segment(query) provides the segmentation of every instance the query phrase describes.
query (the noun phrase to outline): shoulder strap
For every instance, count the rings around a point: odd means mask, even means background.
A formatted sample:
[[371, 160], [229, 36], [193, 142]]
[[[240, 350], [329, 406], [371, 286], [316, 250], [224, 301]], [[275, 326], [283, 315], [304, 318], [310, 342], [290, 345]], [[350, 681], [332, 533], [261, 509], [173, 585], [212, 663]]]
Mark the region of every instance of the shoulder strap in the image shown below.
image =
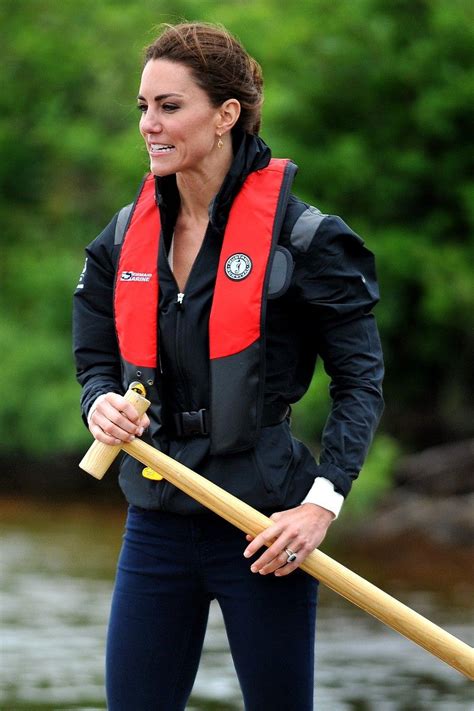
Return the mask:
[[[116, 233], [118, 239], [122, 230], [126, 233], [121, 245], [115, 282], [114, 300], [115, 323], [120, 352], [123, 360], [141, 367], [156, 367], [157, 358], [158, 258], [160, 236], [160, 216], [156, 206], [153, 175], [143, 181], [138, 199], [135, 201], [132, 213], [128, 206], [120, 211], [117, 221]], [[127, 208], [129, 213], [129, 225], [125, 219]], [[121, 225], [127, 226], [125, 231]]]
[[118, 214], [115, 230], [114, 245], [117, 246], [122, 244], [126, 230], [127, 229], [131, 213], [133, 207], [133, 203], [131, 203], [121, 208]]
[[[250, 174], [234, 201], [229, 216], [220, 257], [209, 323], [210, 352], [211, 412], [211, 453], [219, 454], [241, 451], [251, 448], [258, 438], [262, 417], [265, 380], [265, 315], [272, 262], [286, 211], [296, 167], [291, 161], [273, 158], [268, 167]], [[285, 279], [277, 279], [273, 286], [277, 294], [285, 286]]]

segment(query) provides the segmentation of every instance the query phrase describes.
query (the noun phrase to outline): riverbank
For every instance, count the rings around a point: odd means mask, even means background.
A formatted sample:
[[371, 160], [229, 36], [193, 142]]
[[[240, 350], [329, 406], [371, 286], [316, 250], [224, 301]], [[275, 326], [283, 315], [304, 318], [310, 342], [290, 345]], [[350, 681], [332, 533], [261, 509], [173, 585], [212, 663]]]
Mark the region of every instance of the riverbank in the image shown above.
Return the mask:
[[448, 591], [457, 586], [464, 586], [472, 591], [474, 583], [474, 441], [470, 439], [431, 448], [401, 458], [395, 468], [392, 487], [363, 520], [345, 522], [343, 513], [341, 523], [347, 526], [352, 542], [351, 559], [360, 558], [366, 565], [368, 558], [377, 561], [377, 568], [386, 568], [394, 579], [410, 580], [413, 584]]

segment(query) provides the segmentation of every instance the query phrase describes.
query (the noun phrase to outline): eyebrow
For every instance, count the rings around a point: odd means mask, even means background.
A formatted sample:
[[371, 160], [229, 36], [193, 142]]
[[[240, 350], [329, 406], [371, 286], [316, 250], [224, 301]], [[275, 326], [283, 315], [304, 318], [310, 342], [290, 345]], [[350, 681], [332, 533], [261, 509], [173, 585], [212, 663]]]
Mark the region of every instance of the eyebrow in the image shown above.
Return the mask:
[[[168, 94], [164, 94], [158, 95], [154, 97], [154, 101], [160, 101], [166, 99], [170, 97], [183, 97], [183, 95], [178, 93], [166, 93]], [[146, 101], [145, 97], [141, 96], [143, 95], [138, 95], [136, 100]]]

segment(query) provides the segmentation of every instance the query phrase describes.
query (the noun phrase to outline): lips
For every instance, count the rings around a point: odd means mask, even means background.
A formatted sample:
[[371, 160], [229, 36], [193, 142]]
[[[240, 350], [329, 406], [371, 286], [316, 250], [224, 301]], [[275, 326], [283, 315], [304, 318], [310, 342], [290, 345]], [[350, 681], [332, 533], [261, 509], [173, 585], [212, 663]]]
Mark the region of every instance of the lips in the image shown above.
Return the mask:
[[172, 151], [175, 147], [171, 144], [160, 144], [153, 143], [149, 144], [149, 149], [150, 153], [154, 155], [166, 153]]

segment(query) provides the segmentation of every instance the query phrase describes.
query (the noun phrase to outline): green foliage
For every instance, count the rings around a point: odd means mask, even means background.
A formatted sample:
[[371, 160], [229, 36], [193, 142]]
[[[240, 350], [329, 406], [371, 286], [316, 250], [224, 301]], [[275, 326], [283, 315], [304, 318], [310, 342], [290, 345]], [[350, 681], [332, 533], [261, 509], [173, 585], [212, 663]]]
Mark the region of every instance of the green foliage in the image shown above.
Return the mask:
[[[4, 0], [0, 6], [3, 58], [0, 68], [0, 167], [2, 239], [3, 246], [0, 342], [3, 365], [1, 377], [11, 394], [0, 408], [3, 450], [59, 450], [79, 446], [85, 436], [78, 415], [77, 394], [70, 351], [70, 297], [83, 262], [83, 249], [122, 205], [130, 201], [147, 163], [138, 133], [135, 100], [141, 66], [141, 50], [153, 37], [155, 24], [186, 18], [221, 22], [240, 37], [265, 68], [266, 99], [262, 134], [277, 155], [291, 157], [301, 166], [295, 190], [324, 211], [339, 213], [362, 235], [377, 255], [382, 296], [378, 312], [387, 362], [385, 430], [408, 442], [421, 444], [433, 437], [458, 437], [472, 432], [473, 412], [474, 306], [473, 263], [474, 187], [470, 131], [473, 121], [474, 57], [474, 9], [468, 0], [340, 0], [302, 0], [291, 5], [275, 0], [245, 0], [223, 3], [212, 0], [137, 0], [131, 4], [113, 0], [73, 2], [69, 0]], [[317, 376], [306, 401], [296, 409], [295, 419], [307, 437], [318, 439], [327, 406], [323, 375]]]
[[295, 434], [304, 441], [311, 442], [317, 442], [323, 429], [330, 406], [329, 386], [330, 380], [318, 361], [314, 376], [309, 389], [304, 398], [297, 403], [292, 408], [292, 417]]
[[354, 487], [356, 493], [350, 495], [344, 505], [342, 515], [353, 520], [359, 520], [369, 513], [385, 492], [389, 491], [392, 485], [392, 474], [394, 465], [400, 454], [400, 447], [394, 438], [384, 434], [379, 434], [375, 438], [362, 470]]
[[[356, 494], [349, 496], [343, 508], [344, 517], [354, 520], [358, 520], [369, 513], [371, 509], [391, 487], [393, 482], [392, 477], [394, 466], [401, 453], [401, 446], [394, 438], [387, 434], [379, 433], [375, 438], [370, 449], [362, 470], [355, 485]], [[296, 436], [305, 441], [314, 443], [318, 441], [325, 422], [325, 418], [330, 404], [329, 387], [330, 380], [322, 368], [318, 368], [316, 372], [309, 390], [304, 399], [293, 408], [293, 428]]]

